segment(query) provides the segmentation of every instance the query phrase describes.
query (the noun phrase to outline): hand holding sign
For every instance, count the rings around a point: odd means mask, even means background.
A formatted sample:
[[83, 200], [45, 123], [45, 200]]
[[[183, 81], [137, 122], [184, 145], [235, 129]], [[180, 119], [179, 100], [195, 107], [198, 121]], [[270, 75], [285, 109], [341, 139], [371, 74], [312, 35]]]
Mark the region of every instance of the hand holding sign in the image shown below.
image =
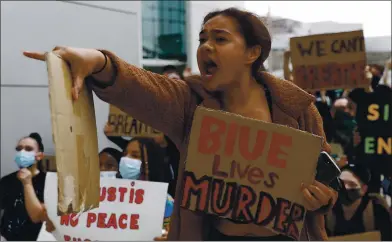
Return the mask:
[[305, 198], [305, 203], [304, 205], [307, 210], [311, 211], [315, 211], [327, 205], [328, 205], [332, 206], [336, 201], [338, 196], [337, 192], [321, 183], [315, 180], [312, 185], [308, 185], [302, 184], [301, 189], [302, 187], [302, 192]]
[[[100, 52], [94, 49], [75, 48], [69, 47], [62, 47], [58, 46], [53, 49], [53, 52], [68, 63], [72, 73], [73, 81], [72, 95], [75, 100], [77, 100], [82, 89], [84, 85], [84, 81], [86, 77], [94, 73], [101, 70], [106, 64], [109, 60], [105, 60], [106, 57]], [[32, 52], [26, 51], [22, 53], [27, 57], [38, 60], [45, 61], [45, 52]]]

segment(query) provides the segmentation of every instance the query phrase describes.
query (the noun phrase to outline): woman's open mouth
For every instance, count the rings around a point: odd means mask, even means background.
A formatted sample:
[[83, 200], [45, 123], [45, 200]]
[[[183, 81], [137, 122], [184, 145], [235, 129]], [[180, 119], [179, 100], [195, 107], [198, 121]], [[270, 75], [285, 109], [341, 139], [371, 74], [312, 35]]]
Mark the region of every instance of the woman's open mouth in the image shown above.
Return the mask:
[[204, 63], [204, 65], [205, 73], [208, 78], [212, 77], [216, 72], [218, 69], [218, 67], [217, 65], [214, 61], [210, 60], [209, 60]]

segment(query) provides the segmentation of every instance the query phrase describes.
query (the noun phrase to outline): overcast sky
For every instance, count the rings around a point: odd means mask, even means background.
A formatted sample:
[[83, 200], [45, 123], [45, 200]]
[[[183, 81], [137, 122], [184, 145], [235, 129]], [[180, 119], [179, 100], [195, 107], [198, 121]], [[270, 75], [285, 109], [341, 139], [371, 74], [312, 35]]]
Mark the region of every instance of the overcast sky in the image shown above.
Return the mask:
[[363, 25], [364, 35], [368, 37], [377, 36], [391, 36], [391, 1], [245, 1], [245, 8], [254, 12], [260, 15], [265, 15], [268, 11], [269, 6], [273, 16], [278, 16], [304, 22], [308, 22], [331, 21], [345, 23], [360, 23]]

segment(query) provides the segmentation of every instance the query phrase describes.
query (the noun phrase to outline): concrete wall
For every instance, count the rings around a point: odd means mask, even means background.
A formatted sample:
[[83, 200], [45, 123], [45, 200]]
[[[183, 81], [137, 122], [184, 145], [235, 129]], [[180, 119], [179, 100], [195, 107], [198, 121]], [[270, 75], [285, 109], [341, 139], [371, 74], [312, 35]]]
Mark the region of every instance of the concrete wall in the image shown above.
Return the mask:
[[[140, 1], [113, 1], [109, 2], [93, 1], [66, 2], [60, 1], [37, 1], [29, 2], [1, 1], [1, 8], [1, 160], [1, 177], [18, 169], [13, 160], [16, 142], [22, 137], [32, 132], [41, 133], [46, 153], [53, 153], [54, 149], [53, 145], [49, 106], [47, 73], [45, 63], [31, 60], [22, 56], [22, 50], [28, 50], [47, 51], [58, 45], [94, 48], [101, 48], [111, 50], [127, 61], [136, 65], [140, 65], [141, 59], [141, 6]], [[98, 131], [99, 149], [109, 146], [114, 146], [107, 140], [102, 131], [108, 115], [108, 105], [94, 96]]]
[[219, 9], [223, 9], [227, 8], [232, 7], [244, 8], [244, 1], [187, 1], [187, 36], [187, 51], [188, 65], [194, 73], [199, 73], [196, 56], [197, 49], [199, 44], [199, 33], [201, 29], [201, 25], [204, 17], [208, 12]]

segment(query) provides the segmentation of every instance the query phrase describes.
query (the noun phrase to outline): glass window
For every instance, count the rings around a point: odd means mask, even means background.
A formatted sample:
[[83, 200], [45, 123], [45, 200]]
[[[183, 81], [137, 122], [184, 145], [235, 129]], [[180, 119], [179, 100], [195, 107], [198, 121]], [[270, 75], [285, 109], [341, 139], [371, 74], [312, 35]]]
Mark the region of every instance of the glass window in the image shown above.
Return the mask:
[[186, 12], [185, 5], [185, 1], [142, 1], [142, 22], [143, 54], [143, 58], [176, 59], [174, 60], [186, 61], [186, 29], [185, 16]]

